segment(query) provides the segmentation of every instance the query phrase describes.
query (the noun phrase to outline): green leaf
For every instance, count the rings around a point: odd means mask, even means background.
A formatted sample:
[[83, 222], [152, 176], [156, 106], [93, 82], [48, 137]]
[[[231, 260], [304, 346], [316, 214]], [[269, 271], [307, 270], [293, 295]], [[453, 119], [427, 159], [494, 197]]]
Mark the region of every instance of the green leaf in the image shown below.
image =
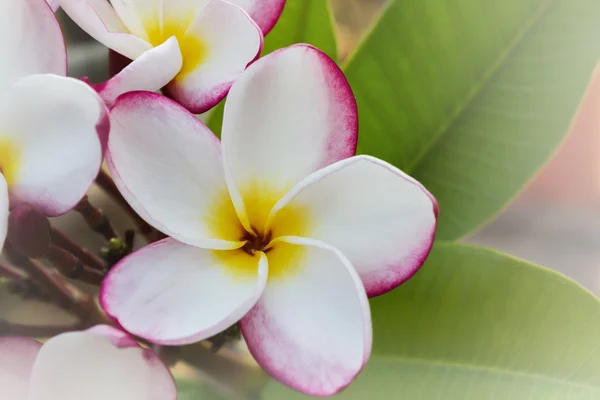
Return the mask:
[[600, 55], [600, 0], [513, 0], [493, 1], [471, 0], [391, 0], [375, 27], [344, 68], [359, 103], [360, 134], [359, 149], [393, 163], [425, 184], [440, 202], [439, 240], [454, 240], [472, 231], [498, 213], [550, 157], [567, 132]]
[[[371, 301], [374, 335], [373, 357], [357, 380], [338, 398], [349, 400], [409, 399], [414, 400], [444, 399], [479, 400], [484, 399], [511, 400], [600, 399], [600, 301], [576, 283], [554, 272], [490, 250], [451, 243], [438, 242], [426, 264], [413, 278], [399, 288]], [[272, 382], [267, 388], [265, 400], [289, 400], [307, 398]]]
[[[336, 60], [337, 56], [336, 40], [333, 27], [332, 17], [330, 11], [330, 5], [328, 0], [293, 0], [287, 1], [283, 12], [275, 27], [265, 38], [263, 56], [275, 50], [297, 43], [305, 43], [314, 45]], [[219, 136], [221, 131], [224, 107], [224, 101], [213, 109], [207, 124], [212, 131]]]

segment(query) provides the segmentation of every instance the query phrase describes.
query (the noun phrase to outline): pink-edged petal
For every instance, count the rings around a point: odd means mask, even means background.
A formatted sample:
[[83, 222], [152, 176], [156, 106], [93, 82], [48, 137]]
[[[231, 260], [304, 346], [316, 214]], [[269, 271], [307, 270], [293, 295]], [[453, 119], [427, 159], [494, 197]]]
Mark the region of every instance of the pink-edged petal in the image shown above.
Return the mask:
[[[256, 185], [268, 181], [270, 196], [273, 200], [271, 206], [299, 181], [319, 169], [334, 162], [354, 155], [357, 141], [357, 112], [356, 103], [346, 79], [337, 65], [325, 53], [308, 45], [295, 45], [270, 54], [253, 63], [233, 85], [226, 101], [222, 134], [224, 162], [229, 168], [233, 182], [239, 189], [245, 200], [259, 189]], [[237, 206], [239, 214], [244, 213]]]
[[131, 333], [158, 344], [177, 345], [192, 343], [210, 337], [232, 325], [247, 313], [260, 296], [266, 283], [268, 270], [266, 256], [262, 253], [251, 256], [241, 250], [233, 251], [223, 251], [207, 250], [183, 244], [169, 238], [150, 245], [125, 258], [110, 271], [101, 288], [100, 301], [105, 312]]
[[226, 237], [215, 228], [215, 218], [220, 218], [217, 211], [222, 211], [218, 204], [229, 200], [221, 160], [221, 147], [218, 138], [198, 119], [175, 102], [157, 94], [146, 92], [122, 94], [111, 111], [112, 128], [108, 149], [108, 165], [117, 186], [134, 210], [149, 223], [166, 234], [186, 243], [206, 248], [231, 249], [241, 247], [241, 233]]
[[87, 331], [65, 333], [48, 340], [39, 352], [32, 372], [29, 400], [131, 400], [135, 399], [154, 400], [175, 400], [177, 396], [174, 381], [168, 369], [151, 350], [141, 348], [132, 340], [122, 340], [125, 335], [110, 327], [99, 327]]
[[259, 364], [277, 380], [294, 389], [309, 395], [326, 396], [334, 394], [344, 389], [362, 369], [369, 357], [371, 349], [372, 333], [368, 299], [360, 279], [347, 259], [337, 249], [309, 239], [288, 237], [282, 241], [278, 241], [267, 254], [271, 276], [258, 304], [240, 321], [241, 331], [250, 351]]
[[[195, 113], [202, 113], [211, 108], [224, 98], [233, 82], [260, 53], [262, 46], [262, 34], [260, 30], [247, 14], [239, 7], [222, 0], [212, 0], [197, 16], [186, 32], [186, 40], [180, 42], [184, 59], [181, 72], [166, 88], [169, 96], [175, 99], [186, 108]], [[198, 53], [197, 46], [201, 46], [201, 53]]]
[[29, 338], [23, 337], [2, 337], [0, 340], [0, 389], [2, 393], [2, 398], [13, 400], [28, 400], [30, 380], [36, 358], [41, 347], [41, 343]]
[[[436, 230], [437, 214], [437, 204], [434, 198], [420, 183], [388, 163], [370, 156], [356, 156], [331, 165], [309, 176], [289, 192], [273, 209], [270, 224], [274, 235], [302, 235], [324, 242], [337, 248], [348, 258], [361, 277], [369, 296], [376, 296], [393, 289], [413, 275], [424, 262], [432, 246]], [[293, 215], [302, 215], [304, 224], [290, 224], [285, 221]]]
[[103, 99], [108, 105], [112, 105], [121, 94], [134, 91], [158, 91], [173, 79], [181, 69], [182, 59], [177, 40], [174, 36], [161, 45], [146, 52], [132, 62], [119, 73], [105, 83], [100, 85], [93, 85]]
[[102, 101], [93, 89], [79, 80], [53, 75], [31, 75], [21, 79], [11, 86], [0, 107], [0, 124], [2, 128], [0, 142], [5, 159], [0, 161], [9, 186], [11, 207], [24, 203], [28, 203], [47, 216], [58, 216], [68, 211], [79, 202], [93, 182], [100, 168], [109, 129], [108, 112]]
[[1, 251], [7, 236], [8, 227], [9, 211], [9, 196], [7, 184], [4, 176], [0, 173], [0, 251]]
[[108, 47], [131, 59], [135, 59], [144, 52], [152, 48], [152, 46], [144, 40], [130, 33], [107, 0], [60, 0], [60, 4], [64, 11], [85, 31], [91, 36]]
[[273, 28], [280, 16], [284, 8], [286, 0], [229, 0], [230, 2], [243, 8], [253, 19], [261, 29], [265, 36]]
[[2, 62], [0, 62], [0, 94], [3, 94], [10, 84], [24, 76], [37, 73], [52, 73], [60, 75], [66, 75], [66, 50], [59, 24], [51, 8], [45, 0], [3, 1], [3, 10], [0, 14], [0, 49], [2, 49]]
[[47, 0], [48, 5], [50, 6], [54, 13], [55, 12], [56, 12], [60, 6], [60, 0]]

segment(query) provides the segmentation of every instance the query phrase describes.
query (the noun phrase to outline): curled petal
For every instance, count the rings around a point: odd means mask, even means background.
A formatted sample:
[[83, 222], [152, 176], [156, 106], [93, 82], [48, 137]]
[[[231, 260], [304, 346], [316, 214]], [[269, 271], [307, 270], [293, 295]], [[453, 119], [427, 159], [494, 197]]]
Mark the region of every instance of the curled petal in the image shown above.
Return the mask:
[[[334, 162], [354, 155], [356, 149], [358, 124], [356, 103], [349, 86], [342, 72], [330, 58], [320, 51], [308, 45], [296, 45], [272, 53], [253, 63], [235, 83], [228, 96], [225, 107], [222, 135], [224, 161], [231, 172], [231, 178], [245, 200], [259, 189], [253, 185], [258, 181], [269, 182], [272, 200], [271, 207], [292, 187], [302, 179], [319, 169]], [[244, 211], [236, 204], [238, 211], [243, 218]]]
[[248, 13], [261, 29], [264, 35], [270, 32], [279, 18], [285, 6], [286, 0], [230, 0], [230, 2], [243, 8]]
[[172, 80], [177, 74], [181, 68], [182, 62], [181, 54], [176, 37], [172, 37], [164, 43], [146, 52], [128, 65], [112, 78], [104, 84], [93, 86], [102, 98], [108, 105], [112, 105], [121, 94], [134, 91], [158, 91]]
[[87, 85], [79, 80], [52, 75], [32, 75], [21, 79], [11, 87], [0, 107], [0, 123], [3, 129], [0, 138], [0, 161], [4, 176], [8, 183], [12, 208], [26, 202], [49, 217], [64, 214], [79, 202], [93, 182], [100, 168], [109, 127], [107, 110], [99, 96]]
[[[108, 164], [116, 185], [134, 210], [151, 225], [182, 242], [206, 248], [223, 249], [233, 249], [241, 246], [241, 231], [226, 235], [217, 228], [236, 224], [235, 213], [230, 205], [231, 212], [227, 212], [229, 201], [221, 160], [221, 149], [219, 140], [202, 122], [179, 105], [163, 96], [148, 92], [139, 92], [122, 95], [111, 110], [112, 128], [109, 142]], [[223, 222], [215, 221], [224, 213], [234, 216]]]
[[42, 73], [51, 73], [66, 76], [66, 51], [61, 29], [51, 8], [45, 0], [20, 0], [3, 2], [3, 10], [0, 14], [0, 47], [2, 51], [2, 61], [0, 65], [0, 94], [7, 90], [8, 86], [20, 78], [31, 74]]
[[[424, 262], [432, 246], [436, 229], [437, 215], [437, 203], [431, 194], [418, 182], [390, 164], [370, 156], [356, 156], [339, 162], [312, 174], [290, 191], [274, 208], [271, 215], [274, 236], [285, 235], [303, 235], [322, 241], [339, 249], [350, 261], [361, 277], [369, 296], [382, 294], [394, 288], [412, 276]], [[286, 223], [286, 219], [295, 214], [300, 214], [304, 220], [302, 226]]]
[[129, 32], [113, 8], [107, 0], [60, 0], [60, 4], [64, 11], [85, 31], [91, 36], [108, 47], [131, 59], [135, 59], [144, 52], [151, 49], [153, 47], [144, 40]]
[[0, 340], [0, 387], [2, 391], [2, 397], [11, 400], [28, 400], [29, 388], [30, 381], [35, 361], [42, 344], [32, 339], [23, 337], [2, 337]]
[[159, 400], [175, 400], [177, 395], [173, 379], [168, 369], [152, 351], [140, 347], [128, 336], [114, 328], [106, 326], [81, 332], [64, 333], [47, 341], [39, 352], [31, 375], [30, 394], [29, 400], [79, 400], [85, 392], [85, 400], [127, 400], [136, 399]]
[[269, 282], [256, 306], [240, 322], [241, 329], [250, 351], [259, 364], [276, 379], [294, 389], [309, 395], [328, 396], [343, 390], [361, 370], [370, 356], [372, 337], [371, 323], [368, 299], [360, 279], [347, 259], [337, 250], [324, 244], [307, 239], [289, 237], [277, 242], [267, 254], [270, 274]]
[[179, 75], [167, 87], [168, 94], [189, 110], [197, 114], [207, 111], [223, 99], [229, 90], [233, 82], [260, 53], [262, 46], [262, 34], [260, 30], [247, 14], [240, 8], [225, 1], [219, 0], [212, 0], [197, 16], [188, 29], [184, 38], [180, 41], [183, 57], [183, 66]]
[[169, 238], [150, 245], [128, 256], [112, 269], [102, 285], [100, 299], [103, 309], [125, 329], [154, 343], [173, 345], [187, 344], [208, 338], [236, 323], [254, 305], [264, 289], [267, 277], [267, 258], [261, 253], [251, 256], [242, 251], [221, 251], [207, 250], [183, 244]]

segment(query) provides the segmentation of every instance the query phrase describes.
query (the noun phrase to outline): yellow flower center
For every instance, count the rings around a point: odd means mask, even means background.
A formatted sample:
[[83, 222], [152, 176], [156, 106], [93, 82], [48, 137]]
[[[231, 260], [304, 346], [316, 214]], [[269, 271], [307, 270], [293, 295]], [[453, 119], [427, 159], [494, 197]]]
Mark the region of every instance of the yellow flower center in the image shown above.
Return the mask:
[[207, 57], [208, 49], [204, 40], [190, 32], [189, 28], [192, 21], [188, 17], [189, 21], [175, 19], [165, 20], [161, 26], [160, 22], [153, 18], [149, 22], [144, 24], [149, 43], [156, 47], [164, 42], [173, 36], [177, 38], [182, 56], [183, 63], [182, 68], [174, 80], [182, 80], [190, 73], [196, 69]]
[[5, 138], [0, 138], [0, 171], [9, 186], [15, 183], [17, 179], [20, 168], [20, 162], [21, 156], [19, 147], [12, 140]]
[[252, 231], [247, 231], [237, 215], [228, 192], [218, 194], [213, 201], [213, 205], [207, 217], [212, 236], [216, 238], [233, 241], [241, 241], [245, 243], [240, 249], [214, 252], [233, 275], [247, 276], [256, 273], [258, 252], [264, 252], [267, 256], [269, 268], [269, 279], [276, 279], [289, 276], [294, 272], [294, 267], [300, 264], [302, 256], [301, 246], [287, 244], [276, 239], [283, 236], [304, 236], [308, 229], [308, 219], [307, 211], [298, 208], [286, 207], [279, 211], [274, 219], [269, 222], [268, 217], [273, 207], [282, 196], [279, 191], [271, 189], [266, 185], [251, 184], [241, 191], [249, 222]]

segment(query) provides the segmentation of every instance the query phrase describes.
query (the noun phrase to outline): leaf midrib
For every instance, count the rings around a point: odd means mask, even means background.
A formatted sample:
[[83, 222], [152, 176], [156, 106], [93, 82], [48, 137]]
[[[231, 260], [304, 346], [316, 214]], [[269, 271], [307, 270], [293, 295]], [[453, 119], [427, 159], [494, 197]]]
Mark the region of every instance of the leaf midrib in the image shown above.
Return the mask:
[[370, 358], [373, 360], [405, 364], [409, 366], [415, 364], [420, 365], [446, 367], [479, 372], [488, 372], [493, 374], [504, 375], [535, 380], [540, 380], [555, 384], [559, 384], [595, 391], [600, 391], [600, 386], [596, 386], [588, 385], [583, 383], [570, 381], [542, 375], [530, 373], [523, 371], [502, 369], [486, 366], [478, 366], [466, 363], [451, 362], [440, 360], [433, 360], [394, 356], [374, 355]]
[[[435, 145], [454, 124], [457, 120], [471, 104], [481, 91], [518, 46], [531, 30], [539, 22], [555, 0], [546, 0], [540, 7], [537, 12], [533, 14], [529, 22], [517, 33], [515, 37], [500, 53], [497, 59], [487, 70], [482, 76], [479, 81], [475, 83], [467, 93], [465, 97], [459, 104], [453, 114], [441, 122], [440, 126], [431, 137], [428, 143], [424, 146], [411, 163], [403, 166], [404, 173], [412, 174], [416, 168]], [[354, 57], [351, 57], [344, 67], [348, 67], [351, 63]], [[368, 40], [369, 34], [363, 41], [360, 46], [362, 47]]]

